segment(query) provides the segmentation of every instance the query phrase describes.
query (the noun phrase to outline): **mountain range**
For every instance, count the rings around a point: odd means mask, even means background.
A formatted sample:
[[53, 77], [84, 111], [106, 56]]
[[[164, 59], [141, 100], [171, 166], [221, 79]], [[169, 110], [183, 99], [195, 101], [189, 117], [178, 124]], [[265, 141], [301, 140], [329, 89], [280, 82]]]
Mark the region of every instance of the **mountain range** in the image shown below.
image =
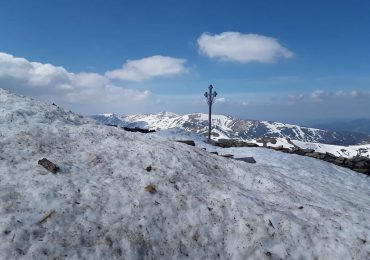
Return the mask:
[[[231, 116], [219, 115], [212, 115], [212, 129], [211, 134], [213, 140], [225, 139], [255, 140], [263, 137], [286, 138], [299, 141], [338, 145], [353, 145], [369, 143], [370, 139], [369, 135], [361, 133], [332, 131], [289, 124], [269, 121], [239, 119]], [[177, 128], [200, 134], [205, 136], [208, 132], [208, 114], [196, 113], [183, 115], [179, 115], [168, 112], [162, 112], [157, 114], [144, 114], [120, 116], [113, 114], [103, 114], [92, 116], [96, 120], [104, 124], [116, 125], [120, 126], [146, 128], [158, 130]]]

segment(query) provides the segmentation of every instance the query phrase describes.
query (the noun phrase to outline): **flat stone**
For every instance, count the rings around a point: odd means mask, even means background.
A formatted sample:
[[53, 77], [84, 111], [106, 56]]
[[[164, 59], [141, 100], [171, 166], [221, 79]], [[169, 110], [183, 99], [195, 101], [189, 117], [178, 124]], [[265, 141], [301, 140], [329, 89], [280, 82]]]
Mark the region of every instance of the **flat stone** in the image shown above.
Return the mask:
[[244, 157], [240, 158], [234, 158], [235, 160], [242, 161], [248, 163], [256, 163], [255, 159], [252, 157]]
[[176, 140], [176, 142], [183, 143], [191, 146], [195, 146], [195, 142], [192, 140]]

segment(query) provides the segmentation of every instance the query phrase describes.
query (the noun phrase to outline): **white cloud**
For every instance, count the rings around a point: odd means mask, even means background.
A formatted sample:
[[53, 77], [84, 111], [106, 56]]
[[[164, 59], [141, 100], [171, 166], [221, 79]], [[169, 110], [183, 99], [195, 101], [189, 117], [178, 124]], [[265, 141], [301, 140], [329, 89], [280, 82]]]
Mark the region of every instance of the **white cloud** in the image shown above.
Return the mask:
[[300, 94], [296, 95], [288, 95], [287, 100], [288, 98], [288, 102], [293, 103], [302, 101], [304, 99], [304, 95], [303, 94]]
[[311, 93], [311, 98], [315, 101], [322, 101], [327, 98], [333, 95], [331, 94], [333, 93], [327, 92], [329, 91], [320, 90], [316, 90]]
[[200, 53], [205, 55], [211, 58], [215, 58], [224, 61], [232, 61], [244, 63], [252, 62], [271, 63], [275, 61], [279, 58], [292, 58], [294, 54], [286, 48], [280, 45], [277, 39], [257, 34], [244, 34], [237, 32], [222, 32], [224, 33], [212, 35], [208, 33], [204, 33], [197, 39]]
[[72, 108], [78, 112], [85, 113], [94, 113], [106, 111], [114, 111], [124, 113], [131, 111], [133, 106], [139, 107], [145, 105], [150, 106], [151, 102], [154, 101], [152, 93], [148, 91], [140, 91], [128, 89], [113, 85], [107, 77], [96, 73], [75, 73], [69, 72], [63, 67], [35, 62], [31, 62], [23, 58], [14, 57], [12, 55], [0, 52], [0, 87], [23, 94], [41, 98], [50, 102], [55, 102], [61, 105]]
[[369, 92], [363, 92], [355, 90], [345, 91], [342, 90], [331, 92], [332, 91], [316, 90], [311, 93], [311, 98], [315, 101], [322, 101], [330, 99], [340, 100], [341, 99], [354, 99], [369, 98], [370, 94]]
[[247, 101], [233, 98], [228, 98], [220, 97], [222, 98], [217, 98], [215, 99], [215, 103], [222, 106], [222, 107], [227, 106], [241, 107], [245, 107], [248, 106], [248, 102]]
[[216, 98], [215, 101], [217, 103], [225, 103], [226, 101], [226, 99], [224, 98]]
[[106, 72], [106, 76], [112, 79], [116, 79], [132, 81], [142, 81], [157, 77], [172, 76], [182, 74], [187, 72], [187, 69], [184, 65], [186, 61], [185, 59], [181, 59], [165, 56], [156, 55], [149, 57], [145, 58], [136, 60], [129, 60], [119, 69]]

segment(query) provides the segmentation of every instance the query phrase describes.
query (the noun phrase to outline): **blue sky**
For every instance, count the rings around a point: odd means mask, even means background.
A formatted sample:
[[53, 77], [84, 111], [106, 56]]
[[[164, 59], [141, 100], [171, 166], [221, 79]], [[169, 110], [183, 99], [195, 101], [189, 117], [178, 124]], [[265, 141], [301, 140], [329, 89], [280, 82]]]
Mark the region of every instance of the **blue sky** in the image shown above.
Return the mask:
[[[333, 118], [368, 117], [370, 106], [370, 1], [364, 1], [156, 1], [0, 1], [0, 52], [6, 55], [0, 68], [0, 87], [48, 100], [52, 99], [65, 106], [86, 114], [112, 111], [118, 113], [147, 113], [165, 110], [180, 113], [208, 111], [202, 100], [202, 94], [209, 84], [213, 84], [221, 97], [215, 105], [215, 112], [247, 118], [295, 121], [329, 117]], [[17, 62], [17, 58], [24, 58], [32, 66], [24, 71], [25, 64]], [[34, 63], [52, 64], [53, 68], [36, 68]], [[20, 68], [29, 78], [11, 74]], [[77, 98], [85, 93], [87, 98]], [[57, 71], [60, 65], [65, 71]], [[84, 83], [90, 86], [88, 92]]]

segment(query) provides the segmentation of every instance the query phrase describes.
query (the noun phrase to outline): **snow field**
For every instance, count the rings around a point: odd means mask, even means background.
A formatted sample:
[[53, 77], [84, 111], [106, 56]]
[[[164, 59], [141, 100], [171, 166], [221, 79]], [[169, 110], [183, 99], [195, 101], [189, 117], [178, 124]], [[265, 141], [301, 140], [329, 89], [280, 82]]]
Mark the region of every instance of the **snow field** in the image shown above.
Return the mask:
[[[251, 155], [257, 160], [257, 164], [248, 164], [210, 154], [202, 149], [171, 141], [166, 137], [127, 132], [119, 128], [104, 126], [53, 106], [22, 97], [0, 90], [0, 232], [0, 258], [34, 259], [48, 259], [56, 257], [60, 259], [136, 259], [151, 258], [170, 259], [179, 258], [202, 259], [300, 259], [365, 259], [370, 257], [370, 226], [368, 221], [370, 214], [370, 181], [366, 176], [323, 162], [310, 158], [286, 154], [259, 148], [243, 148], [241, 156]], [[44, 156], [62, 168], [58, 174], [49, 173], [36, 162]], [[143, 189], [150, 184], [154, 185], [157, 192], [152, 194]], [[151, 172], [145, 169], [151, 165]]]

